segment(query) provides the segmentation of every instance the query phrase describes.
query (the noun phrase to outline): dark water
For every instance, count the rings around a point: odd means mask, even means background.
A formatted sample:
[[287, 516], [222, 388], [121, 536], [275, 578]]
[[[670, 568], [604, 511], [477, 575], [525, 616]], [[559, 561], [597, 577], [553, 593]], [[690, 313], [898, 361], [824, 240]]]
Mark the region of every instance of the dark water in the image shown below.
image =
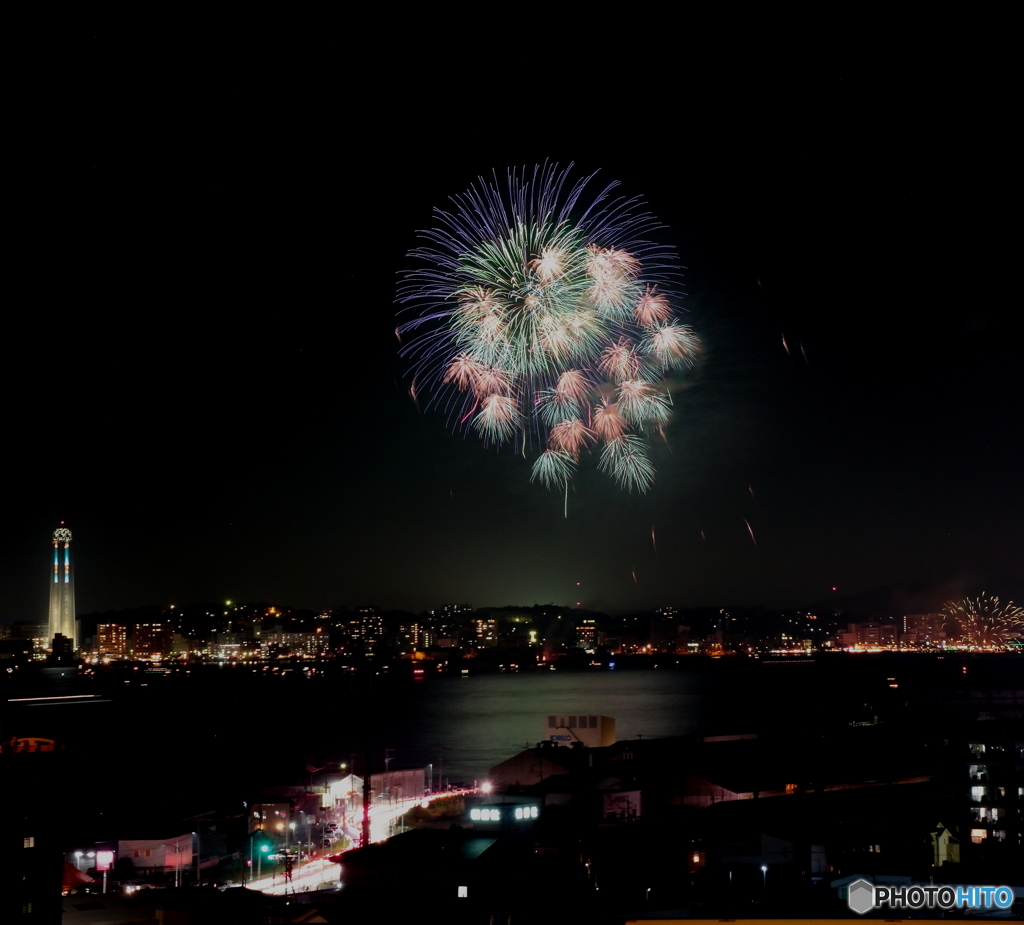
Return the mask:
[[[703, 733], [716, 735], [754, 732], [767, 727], [813, 728], [890, 714], [922, 690], [1021, 686], [1023, 659], [875, 656], [818, 658], [815, 664], [770, 665], [750, 660], [684, 660], [681, 667], [640, 670], [553, 671], [469, 676], [431, 675], [416, 680], [407, 673], [348, 672], [332, 665], [310, 677], [296, 670], [283, 675], [244, 667], [196, 667], [164, 674], [122, 669], [84, 677], [69, 669], [46, 668], [4, 680], [0, 736], [48, 735], [65, 745], [69, 772], [64, 794], [82, 829], [111, 829], [238, 804], [264, 785], [305, 783], [322, 775], [347, 760], [361, 773], [366, 753], [372, 770], [383, 770], [385, 749], [393, 749], [393, 767], [433, 765], [435, 778], [471, 783], [484, 778], [489, 768], [544, 737], [544, 717], [550, 713], [602, 714], [616, 719], [618, 739]], [[88, 702], [60, 700], [26, 703], [17, 697], [90, 694]]]

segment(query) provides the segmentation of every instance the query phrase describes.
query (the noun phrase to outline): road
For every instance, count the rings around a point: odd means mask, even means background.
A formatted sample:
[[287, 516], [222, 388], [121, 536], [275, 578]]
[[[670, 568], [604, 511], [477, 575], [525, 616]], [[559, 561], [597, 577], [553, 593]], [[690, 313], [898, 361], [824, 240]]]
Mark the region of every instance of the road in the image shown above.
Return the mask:
[[[291, 881], [286, 881], [283, 873], [256, 879], [246, 884], [248, 888], [270, 894], [282, 894], [315, 890], [328, 883], [334, 885], [338, 883], [339, 865], [324, 858], [318, 858], [297, 866], [293, 870]], [[370, 815], [370, 842], [384, 841], [393, 834], [393, 826], [396, 820], [418, 804], [428, 803], [453, 796], [463, 796], [477, 791], [471, 790], [458, 790], [434, 794], [426, 797], [372, 805]]]

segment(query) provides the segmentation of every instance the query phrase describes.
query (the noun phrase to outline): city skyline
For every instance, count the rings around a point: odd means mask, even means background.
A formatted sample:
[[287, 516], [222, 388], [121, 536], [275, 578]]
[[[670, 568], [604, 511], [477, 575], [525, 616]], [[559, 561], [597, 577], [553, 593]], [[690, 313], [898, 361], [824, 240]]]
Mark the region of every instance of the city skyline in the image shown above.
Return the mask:
[[[914, 610], [938, 613], [943, 610], [973, 604], [970, 600], [961, 601], [944, 598], [934, 589], [924, 593], [893, 596], [888, 606], [884, 605], [887, 589], [873, 589], [862, 595], [840, 595], [838, 587], [831, 587], [830, 592], [816, 600], [769, 606], [761, 602], [739, 604], [726, 599], [715, 602], [684, 605], [681, 610], [694, 612], [712, 610], [719, 606], [776, 613], [805, 609], [818, 610], [838, 617], [846, 612], [859, 620], [897, 620]], [[189, 600], [178, 598], [177, 603], [146, 601], [78, 614], [75, 607], [74, 575], [70, 554], [71, 532], [63, 520], [52, 536], [54, 555], [49, 592], [48, 618], [45, 622], [50, 640], [57, 632], [72, 640], [75, 649], [80, 641], [79, 617], [96, 618], [108, 613], [161, 610], [169, 616], [183, 609], [194, 611], [198, 608], [225, 604], [230, 610], [238, 601]], [[331, 605], [310, 607], [279, 600], [273, 601], [285, 608], [270, 607], [270, 611], [280, 613], [338, 613], [367, 611], [390, 613], [431, 614], [447, 609], [460, 599], [456, 595], [446, 602], [435, 601], [417, 608], [391, 606], [387, 597], [379, 602], [364, 600], [341, 601]], [[458, 609], [482, 611], [550, 606], [566, 610], [600, 614], [601, 609], [585, 607], [582, 601], [566, 602], [483, 601], [476, 607], [464, 602], [458, 605]], [[665, 600], [647, 607], [607, 608], [608, 616], [633, 613], [660, 613], [664, 607], [677, 612], [677, 601]], [[250, 610], [258, 601], [267, 602], [273, 600], [262, 595], [241, 602]], [[1020, 612], [1013, 600], [1005, 600], [1006, 606], [1015, 613]], [[31, 614], [15, 619], [20, 623], [32, 623]], [[979, 602], [989, 596], [982, 591]]]
[[[632, 128], [601, 140], [557, 120], [542, 133], [484, 146], [451, 144], [466, 131], [456, 114], [416, 108], [397, 121], [370, 97], [346, 102], [345, 130], [354, 142], [339, 152], [321, 117], [339, 104], [328, 87], [285, 96], [259, 75], [238, 82], [215, 55], [199, 56], [192, 76], [152, 83], [149, 97], [100, 63], [89, 163], [65, 185], [43, 186], [52, 207], [27, 213], [25, 264], [37, 278], [52, 278], [41, 254], [57, 254], [66, 271], [53, 285], [62, 336], [26, 336], [7, 363], [14, 490], [0, 547], [0, 622], [34, 618], [46, 609], [46, 576], [38, 564], [38, 540], [63, 519], [75, 530], [79, 611], [218, 599], [267, 599], [313, 609], [370, 602], [414, 612], [447, 600], [575, 605], [608, 611], [711, 605], [808, 606], [831, 597], [878, 597], [880, 607], [907, 612], [983, 591], [1020, 601], [1024, 574], [1020, 337], [1001, 213], [1011, 148], [997, 98], [982, 94], [968, 104], [950, 75], [914, 93], [899, 67], [806, 75], [695, 76], [683, 115], [685, 143], [661, 135], [665, 112], [678, 110], [668, 89], [640, 97], [615, 91]], [[644, 497], [608, 486], [594, 456], [583, 458], [568, 497], [528, 481], [529, 461], [462, 437], [443, 413], [413, 400], [409, 365], [399, 357], [397, 287], [432, 213], [484, 176], [551, 159], [639, 198], [663, 226], [650, 236], [679, 255], [679, 313], [704, 345], [699, 361], [673, 399], [673, 419], [652, 454], [656, 480]], [[43, 452], [39, 427], [61, 408], [62, 453]], [[97, 294], [97, 307], [78, 308], [81, 290]], [[60, 214], [59, 233], [38, 216]]]

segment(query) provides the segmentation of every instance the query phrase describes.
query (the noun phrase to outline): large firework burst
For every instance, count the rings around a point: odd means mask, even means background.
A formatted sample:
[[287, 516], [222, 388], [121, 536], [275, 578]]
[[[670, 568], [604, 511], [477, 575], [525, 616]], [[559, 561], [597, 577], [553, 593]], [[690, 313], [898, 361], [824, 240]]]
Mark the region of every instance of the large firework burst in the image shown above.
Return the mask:
[[983, 593], [978, 598], [946, 602], [943, 611], [956, 634], [962, 642], [972, 647], [989, 648], [1003, 648], [1015, 639], [1024, 636], [1024, 610], [1010, 602], [1003, 606], [998, 598]]
[[647, 491], [654, 479], [648, 440], [663, 433], [673, 407], [665, 375], [693, 364], [699, 344], [694, 332], [675, 317], [670, 284], [676, 272], [673, 251], [644, 238], [659, 225], [637, 200], [611, 197], [612, 183], [591, 199], [583, 195], [594, 174], [572, 182], [569, 168], [547, 165], [509, 172], [504, 182], [482, 179], [454, 200], [455, 211], [434, 210], [439, 227], [420, 233], [429, 243], [410, 252], [428, 265], [406, 274], [398, 299], [415, 317], [398, 325], [399, 337], [408, 336], [401, 353], [413, 360], [414, 386], [425, 385], [433, 403], [443, 407], [457, 426], [473, 427], [488, 444], [512, 443], [519, 450], [538, 449], [531, 476], [549, 487], [567, 487], [584, 452], [599, 451], [599, 466], [627, 490]]

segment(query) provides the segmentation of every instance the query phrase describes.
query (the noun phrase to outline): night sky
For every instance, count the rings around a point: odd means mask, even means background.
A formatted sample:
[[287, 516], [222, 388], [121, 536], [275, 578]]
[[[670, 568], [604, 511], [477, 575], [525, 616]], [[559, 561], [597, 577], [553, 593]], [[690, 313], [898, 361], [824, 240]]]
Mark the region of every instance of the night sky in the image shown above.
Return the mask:
[[[694, 37], [647, 75], [529, 79], [464, 72], [454, 48], [388, 49], [386, 62], [348, 48], [248, 46], [240, 37], [132, 45], [100, 31], [78, 50], [80, 77], [63, 89], [67, 130], [23, 141], [24, 168], [4, 355], [5, 519], [0, 548], [0, 622], [45, 619], [49, 535], [61, 519], [73, 530], [78, 612], [220, 599], [265, 601], [307, 608], [368, 605], [417, 611], [451, 601], [483, 605], [553, 603], [609, 610], [716, 605], [837, 606], [890, 614], [932, 609], [950, 597], [983, 590], [1024, 603], [1024, 439], [1015, 153], [1002, 65], [891, 45], [802, 59], [693, 60]], [[451, 431], [443, 414], [417, 410], [395, 336], [396, 284], [432, 212], [483, 174], [548, 159], [620, 182], [623, 195], [641, 195], [684, 265], [682, 309], [706, 347], [677, 402], [666, 448], [656, 450], [657, 483], [646, 497], [622, 493], [589, 461], [575, 482], [564, 519], [562, 497], [529, 482], [530, 461]]]

